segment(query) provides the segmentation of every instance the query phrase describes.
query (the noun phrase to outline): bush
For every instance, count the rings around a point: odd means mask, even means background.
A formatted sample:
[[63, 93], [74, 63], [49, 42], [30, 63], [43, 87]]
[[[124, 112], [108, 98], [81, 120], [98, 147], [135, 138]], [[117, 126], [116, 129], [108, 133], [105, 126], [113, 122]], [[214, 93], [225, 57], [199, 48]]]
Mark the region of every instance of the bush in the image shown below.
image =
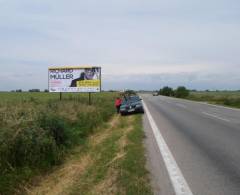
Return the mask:
[[189, 96], [189, 90], [188, 90], [183, 86], [178, 87], [175, 91], [175, 97], [180, 98], [187, 98], [185, 97]]
[[50, 93], [44, 94], [50, 97], [47, 101], [37, 97], [37, 94], [42, 97], [40, 92], [35, 95], [23, 97], [20, 101], [7, 102], [0, 105], [0, 165], [0, 194], [13, 194], [15, 186], [37, 173], [50, 168], [52, 166], [60, 163], [69, 148], [81, 143], [89, 134], [93, 132], [96, 127], [109, 119], [113, 114], [115, 110], [113, 105], [116, 94], [98, 94], [98, 97], [93, 98], [93, 105], [88, 107], [88, 97], [83, 94], [80, 96], [75, 95], [76, 98], [64, 99], [64, 101], [54, 101], [50, 99], [55, 95]]
[[173, 89], [167, 86], [165, 88], [164, 86], [161, 90], [160, 88], [159, 94], [161, 95], [168, 96], [174, 96], [174, 92]]
[[64, 145], [67, 138], [66, 133], [65, 135], [66, 130], [66, 126], [65, 121], [61, 118], [55, 115], [53, 115], [41, 114], [41, 116], [39, 120], [39, 126], [47, 131], [51, 137], [53, 137], [57, 145]]
[[123, 93], [127, 96], [136, 95], [136, 92], [133, 90], [127, 90]]
[[225, 98], [223, 101], [223, 104], [229, 106], [236, 107], [240, 107], [240, 98], [234, 98], [236, 99], [232, 98], [233, 99], [229, 98]]
[[29, 89], [29, 92], [40, 92], [40, 89]]

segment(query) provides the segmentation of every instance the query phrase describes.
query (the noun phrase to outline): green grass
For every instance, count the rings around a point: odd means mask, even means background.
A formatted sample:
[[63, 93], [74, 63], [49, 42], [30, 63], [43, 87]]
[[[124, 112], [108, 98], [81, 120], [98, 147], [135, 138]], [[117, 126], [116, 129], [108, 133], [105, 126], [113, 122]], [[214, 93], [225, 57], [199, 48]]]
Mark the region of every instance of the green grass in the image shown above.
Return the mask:
[[[27, 101], [32, 100], [36, 100], [42, 102], [52, 100], [59, 100], [60, 94], [58, 93], [54, 93], [34, 92], [0, 92], [0, 95], [1, 103], [12, 102]], [[82, 101], [82, 103], [88, 103], [88, 93], [62, 93], [62, 98], [65, 99], [77, 99]], [[98, 102], [99, 96], [101, 100], [101, 98], [110, 97], [113, 95], [117, 95], [114, 93], [102, 92], [104, 93], [92, 93], [92, 98], [93, 102]]]
[[90, 194], [92, 188], [106, 178], [109, 167], [107, 165], [114, 157], [116, 155], [117, 149], [117, 141], [120, 137], [119, 133], [114, 132], [112, 135], [101, 143], [101, 144], [102, 145], [92, 149], [86, 151], [91, 153], [91, 158], [92, 158], [94, 162], [92, 166], [88, 167], [88, 168], [84, 175], [79, 178], [68, 194], [76, 194], [76, 195], [80, 194], [84, 195], [86, 194]]
[[231, 107], [240, 108], [240, 92], [238, 91], [224, 91], [214, 92], [211, 91], [207, 92], [191, 92], [189, 96], [186, 99], [198, 101], [202, 101], [214, 104], [222, 105]]
[[50, 169], [54, 166], [62, 163], [65, 156], [74, 146], [84, 143], [89, 134], [93, 133], [96, 128], [107, 121], [112, 117], [115, 110], [114, 105], [115, 93], [106, 93], [92, 94], [92, 105], [88, 105], [88, 94], [63, 94], [63, 100], [59, 102], [59, 94], [47, 93], [28, 93], [0, 93], [0, 181], [0, 194], [10, 194], [17, 193], [16, 189], [34, 176]]
[[149, 181], [147, 177], [148, 173], [145, 167], [146, 161], [144, 153], [143, 143], [144, 133], [142, 127], [142, 120], [140, 115], [138, 115], [135, 120], [133, 124], [133, 131], [132, 131], [127, 135], [129, 142], [125, 149], [126, 151], [126, 155], [124, 159], [120, 162], [119, 167], [122, 171], [122, 174], [119, 175], [119, 182], [123, 189], [124, 188], [127, 195], [138, 194], [145, 195], [152, 194], [152, 192], [150, 188]]
[[[111, 128], [111, 132], [106, 134], [108, 135], [98, 146], [90, 146], [87, 151], [91, 156], [93, 164], [86, 168], [85, 173], [78, 178], [73, 186], [69, 188], [66, 194], [73, 194], [71, 195], [80, 194], [109, 194], [130, 195], [134, 194], [139, 195], [152, 195], [148, 173], [145, 167], [146, 162], [143, 144], [144, 133], [142, 127], [142, 120], [141, 115], [135, 115], [133, 116], [119, 117], [119, 123]], [[102, 133], [105, 134], [104, 130]]]

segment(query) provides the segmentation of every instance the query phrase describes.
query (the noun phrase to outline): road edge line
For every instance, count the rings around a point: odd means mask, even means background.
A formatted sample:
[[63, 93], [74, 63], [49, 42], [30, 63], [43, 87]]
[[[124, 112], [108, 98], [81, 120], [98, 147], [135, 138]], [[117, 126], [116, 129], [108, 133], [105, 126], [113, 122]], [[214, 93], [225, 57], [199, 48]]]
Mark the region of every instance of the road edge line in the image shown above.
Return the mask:
[[183, 175], [174, 158], [164, 139], [153, 118], [144, 101], [142, 101], [145, 111], [146, 114], [151, 127], [158, 146], [163, 159], [171, 181], [173, 187], [176, 195], [193, 195], [193, 194]]
[[228, 119], [224, 118], [217, 116], [217, 115], [206, 112], [202, 112], [202, 114], [212, 117], [216, 119], [217, 119], [227, 122], [232, 122]]
[[219, 108], [232, 110], [235, 111], [240, 111], [240, 108], [229, 107], [224, 105], [216, 104], [214, 104], [206, 102], [194, 100], [187, 99], [181, 98], [172, 97], [166, 96], [161, 96], [163, 97], [170, 98], [176, 100], [182, 100], [188, 102], [196, 103], [206, 105], [215, 107]]

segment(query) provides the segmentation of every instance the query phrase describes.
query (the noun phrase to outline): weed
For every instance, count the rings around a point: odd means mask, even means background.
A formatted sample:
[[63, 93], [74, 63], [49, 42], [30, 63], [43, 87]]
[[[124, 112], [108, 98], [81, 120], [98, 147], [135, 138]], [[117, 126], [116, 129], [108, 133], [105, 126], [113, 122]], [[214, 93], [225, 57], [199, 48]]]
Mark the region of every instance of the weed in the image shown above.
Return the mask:
[[59, 101], [59, 97], [55, 94], [47, 93], [0, 93], [1, 102], [0, 105], [0, 188], [0, 194], [13, 194], [21, 183], [27, 181], [34, 175], [49, 169], [53, 166], [61, 163], [69, 149], [84, 142], [87, 136], [92, 133], [97, 126], [110, 119], [114, 112], [113, 102], [116, 95], [112, 93], [96, 94], [93, 97], [93, 106], [88, 106], [88, 98], [86, 94], [63, 94], [63, 101]]
[[208, 91], [210, 92], [191, 92], [187, 99], [207, 102], [215, 104], [224, 105], [232, 107], [240, 108], [240, 92], [236, 91], [224, 91], [214, 92]]

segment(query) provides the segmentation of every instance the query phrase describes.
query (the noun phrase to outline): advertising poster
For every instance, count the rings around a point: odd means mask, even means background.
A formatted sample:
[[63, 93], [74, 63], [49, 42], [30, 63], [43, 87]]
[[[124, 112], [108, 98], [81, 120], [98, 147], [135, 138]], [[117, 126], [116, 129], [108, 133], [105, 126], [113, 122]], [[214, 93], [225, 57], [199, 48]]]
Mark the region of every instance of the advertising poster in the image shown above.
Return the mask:
[[49, 68], [48, 74], [49, 76], [48, 81], [49, 79], [49, 92], [100, 92], [101, 90], [101, 67], [58, 67], [54, 68]]

